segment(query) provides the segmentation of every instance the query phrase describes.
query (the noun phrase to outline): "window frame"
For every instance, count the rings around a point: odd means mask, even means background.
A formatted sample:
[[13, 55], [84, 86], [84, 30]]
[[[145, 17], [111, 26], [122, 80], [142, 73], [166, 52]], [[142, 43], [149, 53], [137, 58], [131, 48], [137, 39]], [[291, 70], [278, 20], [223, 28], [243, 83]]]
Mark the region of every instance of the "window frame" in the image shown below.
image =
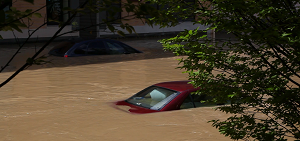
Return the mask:
[[[52, 8], [50, 5], [51, 2], [55, 2], [53, 3], [59, 2], [60, 6], [60, 10], [59, 14], [60, 14], [58, 18], [58, 21], [63, 22], [64, 22], [68, 19], [65, 19], [65, 17], [66, 13], [67, 15], [66, 17], [69, 18], [70, 16], [70, 12], [67, 12], [63, 11], [64, 6], [65, 7], [69, 7], [70, 5], [70, 0], [50, 0], [46, 0], [46, 6], [47, 4], [46, 9], [47, 21], [47, 25], [59, 25], [59, 23], [58, 22], [50, 21], [49, 22], [49, 17], [54, 18], [51, 16], [49, 16], [53, 13], [49, 11], [51, 10], [50, 9]], [[65, 5], [63, 4], [67, 1], [67, 5]], [[70, 23], [67, 24], [70, 25]]]

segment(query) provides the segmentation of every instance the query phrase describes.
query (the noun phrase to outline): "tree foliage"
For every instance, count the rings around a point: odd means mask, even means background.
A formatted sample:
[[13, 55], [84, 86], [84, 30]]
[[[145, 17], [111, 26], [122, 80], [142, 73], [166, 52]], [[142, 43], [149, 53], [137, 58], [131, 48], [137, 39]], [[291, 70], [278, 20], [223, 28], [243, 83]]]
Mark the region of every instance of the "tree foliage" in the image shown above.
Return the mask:
[[[173, 38], [161, 40], [165, 48], [172, 51], [177, 55], [184, 55], [180, 61], [181, 68], [186, 70], [193, 85], [202, 88], [197, 94], [207, 94], [214, 97], [213, 101], [222, 103], [230, 100], [232, 104], [216, 108], [219, 110], [233, 115], [224, 121], [216, 120], [212, 120], [212, 125], [218, 128], [221, 133], [235, 140], [242, 139], [261, 140], [285, 140], [289, 137], [300, 141], [300, 91], [299, 86], [300, 78], [299, 74], [300, 64], [299, 36], [300, 32], [299, 22], [299, 0], [206, 0], [196, 1], [195, 3], [178, 0], [170, 2], [166, 0], [149, 0], [155, 3], [168, 6], [169, 8], [159, 12], [158, 16], [152, 17], [152, 22], [161, 24], [167, 26], [177, 25], [179, 21], [173, 17], [186, 17], [192, 15], [199, 18], [193, 22], [196, 24], [209, 25], [208, 30], [224, 31], [228, 33], [231, 33], [237, 37], [231, 40], [217, 40], [216, 42], [201, 33], [198, 29], [183, 32]], [[168, 16], [174, 16], [169, 19]]]

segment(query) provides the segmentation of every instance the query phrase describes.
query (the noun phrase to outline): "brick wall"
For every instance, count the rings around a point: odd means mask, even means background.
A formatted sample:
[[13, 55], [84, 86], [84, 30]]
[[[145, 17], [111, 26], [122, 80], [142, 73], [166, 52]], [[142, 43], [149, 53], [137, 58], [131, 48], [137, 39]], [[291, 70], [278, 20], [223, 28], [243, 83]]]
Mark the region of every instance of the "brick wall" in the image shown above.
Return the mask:
[[[46, 5], [46, 0], [35, 0], [33, 4], [26, 2], [25, 2], [21, 0], [12, 0], [12, 6], [21, 11], [24, 11], [28, 9], [32, 9], [33, 11], [38, 9]], [[32, 24], [29, 29], [34, 29], [38, 27], [43, 24], [46, 16], [46, 7], [37, 12], [39, 13], [43, 16], [42, 18], [32, 17], [32, 21], [29, 23]], [[24, 21], [27, 25], [28, 22], [27, 19], [24, 19]], [[44, 28], [46, 28], [46, 26], [41, 27]]]
[[[129, 25], [136, 26], [143, 26], [145, 21], [141, 21], [140, 19], [132, 19], [128, 21], [123, 21], [125, 20], [121, 21], [124, 23], [128, 23]], [[121, 17], [129, 16], [128, 15], [128, 14], [124, 8], [122, 14], [121, 12]], [[121, 0], [121, 3], [123, 3], [127, 2], [127, 0]], [[139, 2], [132, 2], [136, 4]], [[132, 13], [129, 13], [129, 15], [132, 15]]]
[[[209, 17], [202, 17], [198, 14], [198, 16], [197, 14], [195, 18], [196, 22], [198, 20], [204, 19], [204, 20], [208, 18]], [[210, 3], [208, 2], [206, 2], [200, 1], [203, 6], [205, 7], [209, 7]], [[199, 6], [200, 7], [201, 7], [200, 3]], [[211, 8], [212, 7], [208, 8], [211, 9]]]

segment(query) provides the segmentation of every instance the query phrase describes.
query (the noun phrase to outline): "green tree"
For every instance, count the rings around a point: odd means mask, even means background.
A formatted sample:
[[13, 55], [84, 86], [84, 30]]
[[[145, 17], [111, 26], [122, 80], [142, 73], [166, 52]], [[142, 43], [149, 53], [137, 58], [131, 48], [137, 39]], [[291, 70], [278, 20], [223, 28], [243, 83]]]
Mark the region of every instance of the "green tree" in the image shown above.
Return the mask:
[[300, 66], [300, 40], [299, 0], [198, 0], [194, 2], [187, 2], [183, 0], [175, 0], [171, 2], [167, 0], [149, 0], [150, 2], [169, 7], [160, 11], [151, 18], [152, 22], [164, 26], [169, 26], [178, 25], [178, 18], [186, 18], [192, 15], [199, 18], [193, 23], [209, 26], [208, 30], [224, 31], [236, 35], [236, 39], [226, 40], [216, 40], [209, 38], [201, 33], [198, 29], [182, 32], [173, 38], [161, 40], [165, 48], [172, 51], [177, 55], [184, 55], [180, 61], [182, 69], [189, 74], [189, 78], [194, 86], [203, 88], [195, 94], [206, 94], [214, 97], [213, 102], [224, 103], [230, 99], [231, 104], [219, 107], [216, 109], [233, 115], [224, 121], [216, 120], [212, 120], [212, 125], [219, 129], [221, 133], [235, 140], [242, 139], [265, 141], [274, 140], [284, 140], [288, 137], [300, 140], [300, 78], [299, 72]]

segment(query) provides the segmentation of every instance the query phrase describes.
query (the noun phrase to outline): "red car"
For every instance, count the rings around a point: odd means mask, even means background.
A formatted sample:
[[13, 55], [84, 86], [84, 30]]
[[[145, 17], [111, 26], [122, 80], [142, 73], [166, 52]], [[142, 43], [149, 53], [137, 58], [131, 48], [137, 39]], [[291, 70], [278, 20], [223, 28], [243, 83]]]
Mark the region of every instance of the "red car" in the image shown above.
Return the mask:
[[126, 100], [116, 102], [114, 107], [121, 110], [124, 110], [124, 106], [127, 106], [126, 111], [134, 113], [151, 113], [156, 112], [176, 110], [183, 109], [192, 108], [211, 105], [211, 104], [202, 103], [200, 102], [211, 98], [205, 95], [195, 95], [190, 92], [195, 92], [201, 88], [195, 88], [187, 82], [191, 81], [174, 81], [172, 82], [166, 82], [155, 84], [139, 92]]

